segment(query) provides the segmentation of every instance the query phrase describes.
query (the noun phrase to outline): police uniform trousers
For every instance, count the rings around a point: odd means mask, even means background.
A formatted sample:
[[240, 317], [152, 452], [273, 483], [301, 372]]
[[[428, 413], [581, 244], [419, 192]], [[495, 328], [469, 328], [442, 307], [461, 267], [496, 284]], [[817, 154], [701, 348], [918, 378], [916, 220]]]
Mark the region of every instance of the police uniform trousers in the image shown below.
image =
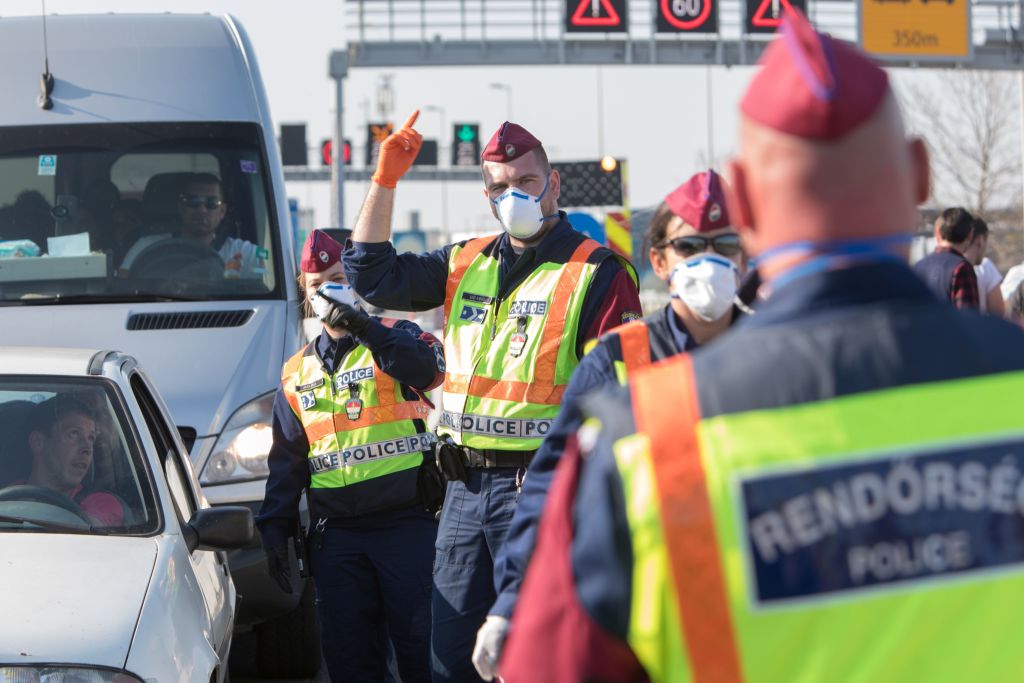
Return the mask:
[[506, 537], [518, 498], [518, 480], [526, 471], [514, 468], [469, 468], [467, 484], [460, 481], [449, 482], [437, 537], [433, 576], [431, 656], [433, 679], [436, 683], [446, 682], [481, 681], [470, 660], [476, 635], [496, 597], [493, 575], [494, 561]]
[[414, 507], [352, 519], [329, 521], [322, 532], [314, 532], [309, 541], [311, 563], [321, 624], [323, 653], [332, 682], [379, 683], [388, 679], [389, 639], [402, 683], [417, 683], [430, 681], [430, 651], [431, 567], [438, 525], [432, 516]]

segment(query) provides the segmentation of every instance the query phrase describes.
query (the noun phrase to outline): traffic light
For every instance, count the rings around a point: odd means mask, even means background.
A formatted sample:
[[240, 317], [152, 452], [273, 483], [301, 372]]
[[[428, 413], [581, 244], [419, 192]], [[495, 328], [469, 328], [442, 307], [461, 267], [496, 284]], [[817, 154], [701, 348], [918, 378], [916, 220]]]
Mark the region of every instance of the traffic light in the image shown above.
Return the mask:
[[308, 166], [306, 139], [306, 124], [281, 124], [280, 129], [280, 140], [281, 162], [283, 166]]
[[559, 172], [561, 185], [559, 201], [559, 207], [619, 206], [623, 205], [622, 162], [611, 157], [606, 157], [600, 160], [553, 163], [552, 167]]
[[[332, 139], [329, 138], [322, 141], [320, 147], [320, 154], [322, 165], [330, 168], [332, 160]], [[351, 165], [351, 143], [349, 139], [343, 140], [343, 162], [345, 166]]]
[[414, 166], [438, 166], [438, 144], [437, 140], [424, 139], [419, 152], [413, 163]]
[[480, 164], [480, 149], [479, 124], [461, 123], [455, 123], [453, 127], [453, 136], [451, 160], [451, 166], [476, 166]]

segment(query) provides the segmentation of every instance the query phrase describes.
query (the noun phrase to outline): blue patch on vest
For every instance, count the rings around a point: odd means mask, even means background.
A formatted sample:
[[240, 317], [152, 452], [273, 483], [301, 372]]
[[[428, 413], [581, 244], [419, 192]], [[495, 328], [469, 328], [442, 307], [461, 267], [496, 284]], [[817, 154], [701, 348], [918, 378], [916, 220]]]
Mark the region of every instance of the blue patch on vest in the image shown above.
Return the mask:
[[1024, 564], [1024, 442], [1019, 439], [987, 445], [915, 452], [740, 480], [742, 534], [746, 539], [754, 602], [766, 607], [797, 599], [819, 599], [854, 590], [895, 586], [932, 579], [955, 579], [969, 573]]
[[311, 390], [310, 392], [299, 393], [299, 400], [301, 408], [305, 410], [308, 410], [314, 407], [316, 403], [316, 399], [314, 394]]
[[485, 309], [467, 305], [463, 305], [460, 315], [460, 320], [483, 324], [486, 312]]

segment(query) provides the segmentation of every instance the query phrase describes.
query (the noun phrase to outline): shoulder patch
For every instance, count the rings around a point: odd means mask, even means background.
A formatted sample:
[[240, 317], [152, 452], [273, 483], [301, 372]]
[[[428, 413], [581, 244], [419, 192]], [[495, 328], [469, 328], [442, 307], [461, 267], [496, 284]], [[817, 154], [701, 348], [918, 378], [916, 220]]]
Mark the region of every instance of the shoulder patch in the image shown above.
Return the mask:
[[632, 311], [626, 311], [621, 314], [620, 319], [622, 324], [642, 320], [642, 314]]

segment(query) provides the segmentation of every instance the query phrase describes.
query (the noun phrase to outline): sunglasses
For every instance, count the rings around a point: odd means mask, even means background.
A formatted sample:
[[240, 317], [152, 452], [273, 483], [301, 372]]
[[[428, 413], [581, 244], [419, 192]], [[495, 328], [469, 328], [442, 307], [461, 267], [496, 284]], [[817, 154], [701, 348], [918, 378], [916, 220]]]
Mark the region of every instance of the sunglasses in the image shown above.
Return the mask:
[[215, 196], [185, 195], [180, 195], [180, 202], [185, 206], [192, 209], [197, 209], [204, 206], [207, 209], [212, 211], [220, 207], [224, 203], [219, 197]]
[[677, 254], [685, 258], [707, 251], [709, 247], [722, 256], [735, 256], [741, 252], [741, 245], [739, 235], [735, 234], [725, 234], [710, 238], [695, 236], [682, 236], [661, 242], [657, 247], [662, 248], [671, 246]]

